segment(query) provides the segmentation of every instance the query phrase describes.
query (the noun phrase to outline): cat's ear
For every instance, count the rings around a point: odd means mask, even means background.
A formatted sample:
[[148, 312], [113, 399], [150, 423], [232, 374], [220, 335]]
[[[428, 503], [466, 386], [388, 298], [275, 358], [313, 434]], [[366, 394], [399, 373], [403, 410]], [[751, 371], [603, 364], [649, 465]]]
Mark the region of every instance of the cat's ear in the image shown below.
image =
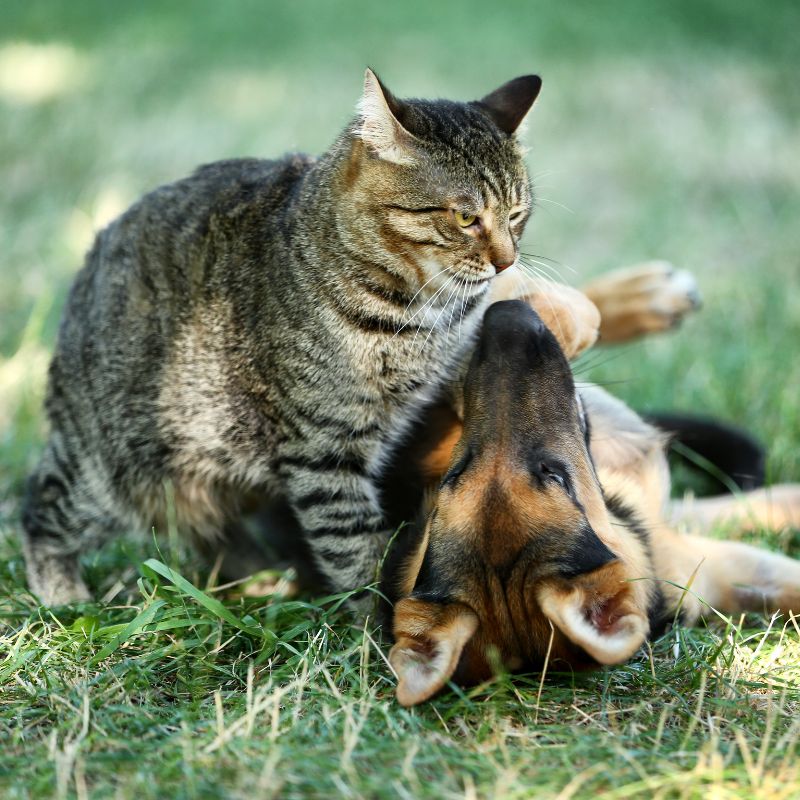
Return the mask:
[[537, 600], [545, 616], [571, 641], [581, 647], [600, 664], [616, 664], [627, 660], [644, 642], [649, 631], [648, 609], [640, 607], [642, 593], [634, 592], [621, 561], [615, 560], [586, 574], [542, 583], [537, 590]]
[[373, 71], [367, 67], [364, 79], [364, 90], [357, 107], [359, 117], [355, 133], [364, 142], [374, 154], [385, 160], [400, 164], [412, 163], [414, 159], [414, 137], [403, 127], [398, 118], [402, 105], [383, 85]]
[[389, 661], [398, 678], [396, 694], [399, 703], [407, 707], [423, 702], [439, 691], [452, 676], [458, 664], [463, 649], [478, 628], [478, 617], [471, 609], [460, 603], [441, 604], [428, 602], [413, 598], [406, 598], [399, 601], [394, 607], [394, 631], [395, 643], [389, 654]]
[[478, 105], [488, 112], [500, 130], [509, 135], [514, 134], [519, 128], [537, 97], [541, 88], [542, 82], [540, 77], [535, 75], [529, 75], [516, 78], [504, 84], [478, 101]]

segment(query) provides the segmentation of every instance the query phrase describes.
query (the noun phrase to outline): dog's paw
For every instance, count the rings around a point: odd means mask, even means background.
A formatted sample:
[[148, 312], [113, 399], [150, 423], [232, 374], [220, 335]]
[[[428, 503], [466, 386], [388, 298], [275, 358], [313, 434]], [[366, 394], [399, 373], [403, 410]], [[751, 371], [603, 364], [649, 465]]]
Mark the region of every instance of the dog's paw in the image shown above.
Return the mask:
[[601, 316], [599, 310], [583, 291], [566, 285], [521, 274], [514, 268], [510, 268], [494, 279], [491, 298], [493, 302], [510, 299], [518, 299], [528, 303], [539, 315], [545, 324], [555, 336], [568, 359], [572, 360], [594, 344], [598, 338], [601, 322]]
[[601, 277], [584, 287], [584, 291], [601, 311], [600, 340], [605, 343], [624, 342], [646, 334], [659, 332], [675, 328], [687, 315], [700, 308], [702, 303], [698, 286], [692, 274], [685, 270], [678, 270], [665, 261], [654, 261], [626, 269], [617, 270]]
[[565, 285], [553, 284], [547, 292], [532, 294], [525, 298], [539, 314], [543, 321], [555, 336], [568, 359], [572, 360], [589, 348], [597, 341], [601, 326], [601, 316], [599, 310], [591, 300], [581, 291]]

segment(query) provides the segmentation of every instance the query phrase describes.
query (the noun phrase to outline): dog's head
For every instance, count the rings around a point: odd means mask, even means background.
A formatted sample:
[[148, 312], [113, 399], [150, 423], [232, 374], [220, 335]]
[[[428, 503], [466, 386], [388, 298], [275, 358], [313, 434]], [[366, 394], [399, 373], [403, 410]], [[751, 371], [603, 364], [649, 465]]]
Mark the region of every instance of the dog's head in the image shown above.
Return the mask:
[[612, 525], [588, 450], [587, 424], [567, 361], [553, 335], [526, 303], [506, 300], [489, 308], [465, 383], [464, 426], [422, 534], [400, 572], [400, 599], [394, 606], [394, 644], [389, 659], [399, 678], [397, 696], [403, 706], [425, 701], [451, 678], [466, 685], [482, 681], [500, 669], [540, 667], [549, 651], [551, 661], [564, 661], [574, 668], [624, 661], [640, 646], [648, 633], [647, 596], [643, 582], [628, 580], [642, 575], [639, 555]]

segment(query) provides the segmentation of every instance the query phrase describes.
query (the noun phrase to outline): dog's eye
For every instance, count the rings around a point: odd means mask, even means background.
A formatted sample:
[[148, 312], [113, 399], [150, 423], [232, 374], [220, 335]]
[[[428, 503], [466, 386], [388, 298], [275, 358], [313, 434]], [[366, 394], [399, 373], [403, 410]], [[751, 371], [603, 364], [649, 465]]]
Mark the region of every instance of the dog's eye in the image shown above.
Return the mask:
[[469, 465], [472, 458], [472, 452], [468, 449], [459, 460], [446, 474], [440, 483], [442, 487], [454, 484]]
[[545, 481], [554, 483], [566, 492], [570, 492], [570, 486], [568, 478], [560, 468], [542, 461], [540, 465], [540, 474]]

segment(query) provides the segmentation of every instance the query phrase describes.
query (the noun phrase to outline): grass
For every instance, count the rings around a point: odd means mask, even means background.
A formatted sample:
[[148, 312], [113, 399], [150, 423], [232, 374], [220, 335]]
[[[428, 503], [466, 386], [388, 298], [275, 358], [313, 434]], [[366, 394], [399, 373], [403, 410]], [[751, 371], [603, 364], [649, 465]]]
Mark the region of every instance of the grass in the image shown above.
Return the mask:
[[[564, 279], [572, 283], [603, 269], [652, 257], [666, 257], [698, 275], [707, 307], [676, 334], [592, 356], [581, 376], [605, 382], [637, 408], [695, 408], [740, 422], [769, 442], [772, 480], [800, 480], [800, 294], [798, 290], [800, 97], [795, 38], [800, 12], [793, 2], [771, 2], [769, 13], [749, 3], [716, 2], [535, 4], [516, 0], [495, 8], [473, 2], [379, 4], [289, 3], [11, 3], [3, 5], [0, 47], [0, 510], [0, 793], [2, 797], [438, 797], [800, 797], [795, 751], [800, 730], [800, 633], [792, 623], [756, 617], [671, 633], [623, 667], [588, 675], [517, 676], [464, 693], [454, 690], [410, 712], [397, 707], [378, 631], [356, 629], [333, 600], [226, 600], [221, 606], [193, 554], [147, 540], [119, 540], [86, 561], [88, 580], [103, 603], [46, 611], [27, 594], [16, 531], [21, 488], [45, 434], [40, 398], [61, 304], [93, 231], [146, 190], [216, 158], [325, 148], [346, 120], [358, 95], [363, 66], [371, 63], [398, 93], [474, 98], [513, 75], [539, 69], [546, 81], [528, 133], [539, 204], [524, 249], [549, 257]], [[797, 553], [796, 537], [763, 535], [763, 544]]]

